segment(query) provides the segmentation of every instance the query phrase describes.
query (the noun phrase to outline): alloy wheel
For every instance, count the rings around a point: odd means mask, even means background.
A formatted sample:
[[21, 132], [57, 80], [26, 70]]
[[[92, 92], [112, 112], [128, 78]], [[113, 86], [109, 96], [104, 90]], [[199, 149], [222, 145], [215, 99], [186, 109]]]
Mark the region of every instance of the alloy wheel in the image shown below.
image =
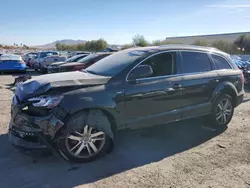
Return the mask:
[[216, 111], [216, 120], [218, 123], [219, 124], [226, 124], [230, 119], [232, 115], [233, 109], [232, 102], [228, 99], [222, 99], [218, 105]]
[[83, 130], [74, 131], [73, 133], [67, 135], [66, 142], [66, 147], [69, 153], [75, 157], [82, 158], [89, 158], [94, 155], [98, 153], [103, 147], [105, 143], [106, 137], [105, 133], [103, 131], [99, 131], [87, 125], [86, 124]]

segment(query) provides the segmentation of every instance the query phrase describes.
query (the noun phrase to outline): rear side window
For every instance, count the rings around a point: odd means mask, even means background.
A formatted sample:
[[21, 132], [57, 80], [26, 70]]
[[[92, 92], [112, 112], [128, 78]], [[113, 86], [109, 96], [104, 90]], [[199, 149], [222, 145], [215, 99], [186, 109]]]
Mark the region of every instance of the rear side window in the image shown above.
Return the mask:
[[216, 67], [218, 70], [225, 69], [232, 69], [227, 61], [223, 58], [219, 56], [213, 54], [211, 55]]
[[207, 54], [206, 53], [192, 52], [181, 52], [182, 56], [182, 72], [185, 73], [205, 72], [212, 70], [211, 62], [210, 61]]

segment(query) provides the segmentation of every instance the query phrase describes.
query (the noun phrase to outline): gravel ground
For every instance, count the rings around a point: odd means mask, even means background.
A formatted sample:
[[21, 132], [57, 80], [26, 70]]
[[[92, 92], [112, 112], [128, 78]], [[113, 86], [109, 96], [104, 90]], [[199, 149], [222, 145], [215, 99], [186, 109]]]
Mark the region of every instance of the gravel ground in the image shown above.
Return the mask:
[[62, 161], [55, 157], [43, 152], [29, 152], [21, 153], [11, 146], [8, 141], [7, 132], [8, 123], [10, 116], [10, 110], [12, 91], [8, 89], [7, 85], [13, 82], [12, 76], [2, 75], [0, 78], [0, 143], [1, 148], [0, 153], [0, 187], [9, 188], [13, 187], [20, 188], [40, 187], [45, 188], [54, 187], [92, 187], [97, 188], [126, 187], [162, 187], [166, 188], [185, 187], [197, 187], [201, 188], [222, 187], [242, 188], [250, 186], [250, 92], [246, 92], [244, 102], [235, 110], [235, 114], [227, 129], [219, 131], [211, 128], [203, 118], [189, 120], [141, 130], [120, 132], [117, 136], [116, 147], [114, 152], [95, 162], [84, 164], [69, 164]]

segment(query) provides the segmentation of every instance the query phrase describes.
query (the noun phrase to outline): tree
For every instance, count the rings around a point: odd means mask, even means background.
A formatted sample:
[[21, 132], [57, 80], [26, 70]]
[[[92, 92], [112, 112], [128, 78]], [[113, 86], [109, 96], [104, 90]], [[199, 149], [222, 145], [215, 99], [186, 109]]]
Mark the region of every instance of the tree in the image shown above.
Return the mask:
[[230, 42], [225, 41], [221, 40], [217, 40], [219, 41], [215, 41], [212, 43], [212, 47], [214, 47], [220, 50], [231, 54], [238, 53], [238, 50], [236, 45]]
[[245, 35], [240, 35], [235, 41], [234, 43], [241, 51], [242, 52], [250, 53], [250, 36], [248, 35], [247, 35], [243, 34]]
[[246, 35], [244, 34], [242, 35], [240, 35], [234, 42], [235, 45], [239, 48], [240, 48], [240, 50], [244, 49], [245, 45]]
[[122, 50], [134, 47], [134, 45], [132, 44], [126, 44], [122, 46]]
[[104, 39], [100, 39], [96, 41], [95, 42], [95, 51], [103, 51], [106, 47], [107, 49], [108, 45], [107, 41], [104, 40]]
[[143, 47], [148, 46], [148, 43], [144, 37], [145, 36], [139, 35], [138, 34], [134, 36], [133, 39], [133, 44], [137, 46]]
[[156, 40], [152, 42], [152, 46], [158, 46], [162, 45], [162, 41], [160, 40]]
[[61, 44], [60, 43], [56, 43], [56, 48], [57, 50], [61, 50]]
[[207, 41], [203, 40], [196, 40], [193, 44], [193, 45], [202, 46], [208, 46], [208, 45]]

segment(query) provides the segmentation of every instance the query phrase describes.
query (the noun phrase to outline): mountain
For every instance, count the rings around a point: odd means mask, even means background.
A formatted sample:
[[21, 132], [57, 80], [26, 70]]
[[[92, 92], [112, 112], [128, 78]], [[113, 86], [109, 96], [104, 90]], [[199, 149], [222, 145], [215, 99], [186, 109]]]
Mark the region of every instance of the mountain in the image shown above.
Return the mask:
[[65, 39], [63, 40], [58, 40], [54, 42], [43, 45], [32, 46], [36, 48], [47, 49], [52, 49], [56, 48], [56, 45], [57, 43], [69, 45], [73, 45], [87, 42], [83, 40], [75, 40], [69, 39]]

